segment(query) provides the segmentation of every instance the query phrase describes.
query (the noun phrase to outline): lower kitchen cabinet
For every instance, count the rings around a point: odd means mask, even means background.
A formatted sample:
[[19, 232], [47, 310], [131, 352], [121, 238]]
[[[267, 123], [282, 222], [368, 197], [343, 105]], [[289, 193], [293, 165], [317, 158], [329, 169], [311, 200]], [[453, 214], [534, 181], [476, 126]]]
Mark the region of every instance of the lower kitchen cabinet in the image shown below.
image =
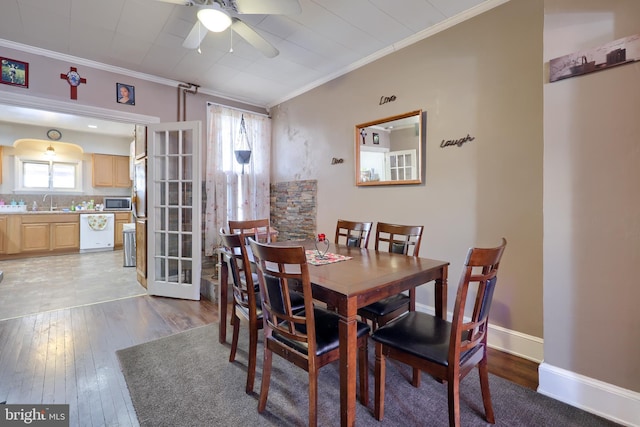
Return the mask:
[[79, 250], [79, 222], [74, 222], [72, 223], [51, 223], [51, 250], [59, 250], [68, 249]]
[[22, 222], [21, 245], [21, 252], [42, 252], [50, 250], [50, 223], [26, 223]]
[[6, 254], [8, 249], [8, 243], [7, 226], [8, 220], [7, 216], [0, 216], [0, 254]]
[[122, 248], [124, 243], [123, 234], [123, 228], [124, 224], [131, 223], [131, 212], [115, 212], [115, 224], [114, 231], [115, 229], [114, 242], [114, 248], [117, 249]]
[[79, 222], [77, 214], [51, 214], [47, 215], [21, 215], [21, 252], [40, 252], [55, 251], [60, 252], [75, 251], [79, 250]]

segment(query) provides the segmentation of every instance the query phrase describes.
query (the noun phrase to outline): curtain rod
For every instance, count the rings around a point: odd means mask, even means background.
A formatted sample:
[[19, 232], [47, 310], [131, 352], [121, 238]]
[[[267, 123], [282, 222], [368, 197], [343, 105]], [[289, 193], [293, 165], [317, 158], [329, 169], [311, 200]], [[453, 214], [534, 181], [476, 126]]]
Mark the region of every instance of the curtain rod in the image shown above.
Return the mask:
[[249, 110], [240, 108], [233, 107], [226, 105], [213, 102], [209, 101], [207, 101], [207, 106], [215, 105], [223, 107], [232, 109], [243, 112], [264, 116], [270, 119], [271, 118], [269, 114], [262, 113]]

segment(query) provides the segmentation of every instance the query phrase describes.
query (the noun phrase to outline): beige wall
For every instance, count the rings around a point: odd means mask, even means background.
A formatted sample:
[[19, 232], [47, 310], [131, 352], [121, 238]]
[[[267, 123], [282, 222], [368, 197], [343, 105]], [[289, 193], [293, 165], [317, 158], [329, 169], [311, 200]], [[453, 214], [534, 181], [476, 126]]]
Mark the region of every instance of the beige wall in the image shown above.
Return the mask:
[[[640, 288], [636, 269], [640, 266], [640, 62], [544, 85], [544, 233], [544, 313], [545, 363], [631, 390], [640, 392], [640, 319], [638, 312]], [[636, 0], [593, 0], [588, 2], [573, 0], [545, 0], [544, 61], [585, 49], [597, 47], [621, 38], [640, 33], [640, 3]]]
[[[504, 235], [508, 242], [492, 310], [492, 324], [535, 337], [542, 337], [542, 91], [541, 82], [543, 1], [515, 0], [372, 63], [272, 109], [273, 131], [272, 182], [304, 179], [318, 179], [318, 232], [333, 233], [337, 218], [426, 225], [420, 255], [450, 261], [449, 308], [453, 306], [456, 288], [467, 248], [474, 245], [496, 245]], [[426, 184], [417, 186], [359, 187], [354, 186], [354, 125], [423, 108], [427, 113]], [[477, 138], [460, 147], [439, 148], [441, 141], [462, 138], [469, 134]], [[432, 305], [430, 285], [420, 290], [419, 302]], [[397, 96], [397, 101], [379, 105], [380, 96]], [[330, 165], [332, 157], [345, 159], [344, 164]]]

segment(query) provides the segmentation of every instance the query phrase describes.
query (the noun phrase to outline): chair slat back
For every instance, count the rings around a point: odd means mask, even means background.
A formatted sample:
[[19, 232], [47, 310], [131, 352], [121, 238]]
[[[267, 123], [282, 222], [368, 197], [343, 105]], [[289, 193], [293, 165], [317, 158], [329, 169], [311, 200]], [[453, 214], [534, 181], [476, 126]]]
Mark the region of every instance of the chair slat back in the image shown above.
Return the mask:
[[367, 248], [370, 234], [373, 224], [372, 222], [358, 222], [339, 219], [337, 222], [334, 243], [337, 244], [343, 244], [352, 247]]
[[[257, 242], [253, 239], [249, 239], [258, 272], [258, 278], [265, 322], [265, 337], [271, 337], [274, 333], [283, 338], [304, 343], [308, 346], [308, 354], [315, 354], [316, 347], [313, 301], [307, 261], [304, 246], [274, 246]], [[292, 287], [302, 288], [305, 308], [303, 314], [294, 314], [291, 304], [290, 292]]]
[[386, 251], [392, 253], [396, 253], [418, 257], [424, 226], [401, 225], [378, 222], [376, 228], [375, 251]]
[[249, 237], [256, 241], [270, 243], [271, 241], [272, 230], [269, 219], [258, 219], [254, 220], [228, 220], [230, 233], [241, 234], [246, 241]]
[[220, 233], [223, 254], [226, 258], [231, 271], [233, 283], [232, 287], [235, 302], [248, 310], [252, 313], [260, 309], [259, 305], [256, 299], [256, 288], [253, 279], [249, 258], [244, 240], [240, 234], [226, 234]]
[[[486, 335], [490, 308], [497, 280], [497, 273], [502, 255], [506, 246], [506, 239], [503, 238], [500, 246], [493, 248], [473, 248], [469, 249], [466, 259], [462, 276], [458, 287], [452, 322], [451, 343], [458, 344], [451, 346], [449, 354], [450, 360], [457, 360], [462, 352], [469, 350], [480, 344], [486, 344]], [[473, 298], [473, 312], [469, 321], [465, 322], [464, 317], [469, 293], [470, 285], [477, 284], [476, 292]]]

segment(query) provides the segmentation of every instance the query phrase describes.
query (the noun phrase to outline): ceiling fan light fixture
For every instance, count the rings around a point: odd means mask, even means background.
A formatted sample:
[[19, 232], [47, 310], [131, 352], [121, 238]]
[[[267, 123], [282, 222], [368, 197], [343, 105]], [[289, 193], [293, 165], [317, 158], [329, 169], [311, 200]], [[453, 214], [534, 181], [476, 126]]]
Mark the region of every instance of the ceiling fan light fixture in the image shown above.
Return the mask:
[[230, 26], [232, 22], [230, 16], [218, 9], [212, 8], [206, 8], [198, 11], [197, 15], [198, 19], [209, 31], [216, 32], [221, 32], [225, 30]]

